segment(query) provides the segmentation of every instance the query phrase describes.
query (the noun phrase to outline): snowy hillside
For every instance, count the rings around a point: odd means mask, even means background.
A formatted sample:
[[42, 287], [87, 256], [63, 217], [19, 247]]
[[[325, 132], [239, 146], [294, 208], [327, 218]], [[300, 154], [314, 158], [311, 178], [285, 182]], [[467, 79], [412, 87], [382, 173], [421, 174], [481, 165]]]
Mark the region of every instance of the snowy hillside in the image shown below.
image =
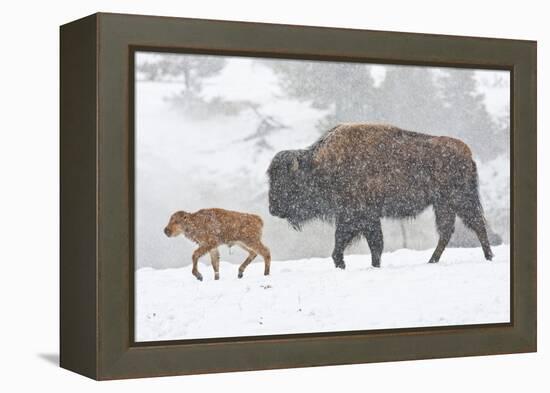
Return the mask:
[[494, 247], [495, 259], [491, 262], [485, 261], [480, 248], [445, 250], [441, 262], [435, 265], [426, 263], [433, 250], [417, 251], [405, 249], [383, 254], [381, 269], [370, 268], [370, 255], [346, 255], [347, 270], [343, 271], [335, 269], [330, 258], [316, 258], [292, 261], [272, 262], [272, 276], [262, 276], [263, 262], [259, 258], [248, 267], [242, 280], [237, 279], [237, 265], [222, 261], [220, 268], [221, 280], [215, 282], [208, 258], [202, 258], [199, 268], [206, 280], [199, 282], [191, 275], [190, 266], [174, 269], [143, 268], [136, 271], [136, 341], [144, 341], [337, 331], [509, 322], [509, 299], [509, 245]]

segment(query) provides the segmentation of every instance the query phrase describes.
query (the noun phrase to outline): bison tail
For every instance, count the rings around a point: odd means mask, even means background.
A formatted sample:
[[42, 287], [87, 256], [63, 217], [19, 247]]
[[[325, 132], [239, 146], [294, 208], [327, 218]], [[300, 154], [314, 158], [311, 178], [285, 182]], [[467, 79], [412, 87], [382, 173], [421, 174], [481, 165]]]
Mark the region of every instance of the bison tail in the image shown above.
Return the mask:
[[487, 232], [487, 222], [484, 215], [481, 203], [479, 189], [479, 181], [476, 164], [472, 159], [471, 163], [472, 169], [471, 174], [468, 178], [467, 185], [463, 195], [463, 201], [462, 205], [459, 205], [457, 213], [467, 227], [473, 230], [476, 234], [481, 244], [486, 259], [489, 260], [493, 259], [493, 254], [491, 250]]
[[479, 177], [476, 163], [472, 159], [472, 175], [470, 181], [470, 192], [473, 196], [475, 202], [475, 206], [477, 210], [481, 212], [483, 215], [483, 208], [481, 202], [480, 194], [479, 189]]
[[463, 194], [463, 202], [467, 205], [463, 207], [466, 208], [473, 212], [477, 212], [483, 215], [483, 208], [481, 204], [479, 189], [479, 179], [476, 162], [470, 159], [468, 165], [470, 168], [465, 175], [462, 194]]
[[472, 227], [471, 220], [465, 218], [470, 217], [485, 227], [487, 225], [481, 200], [479, 189], [479, 178], [476, 164], [473, 160], [469, 160], [469, 169], [465, 174], [461, 187], [458, 191], [459, 196], [456, 201], [457, 203], [456, 209], [458, 214], [463, 220], [468, 227]]

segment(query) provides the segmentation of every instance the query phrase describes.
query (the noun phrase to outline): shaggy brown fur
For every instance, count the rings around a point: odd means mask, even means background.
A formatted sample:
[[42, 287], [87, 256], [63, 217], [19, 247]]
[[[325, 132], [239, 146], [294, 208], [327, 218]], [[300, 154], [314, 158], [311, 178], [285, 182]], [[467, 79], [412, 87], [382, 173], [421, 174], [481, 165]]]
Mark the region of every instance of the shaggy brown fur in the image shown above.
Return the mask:
[[440, 237], [436, 248], [429, 262], [438, 262], [454, 230], [455, 216], [459, 216], [467, 227], [475, 232], [482, 246], [485, 258], [490, 260], [493, 255], [488, 241], [485, 218], [479, 197], [477, 169], [470, 150], [464, 142], [451, 137], [431, 135], [403, 130], [394, 126], [378, 124], [342, 124], [329, 131], [307, 149], [280, 151], [273, 159], [268, 170], [270, 182], [269, 201], [270, 214], [286, 219], [298, 230], [303, 223], [313, 219], [334, 220], [336, 225], [333, 259], [336, 267], [345, 268], [343, 254], [346, 247], [355, 239], [363, 235], [371, 248], [372, 265], [379, 268], [383, 245], [383, 238], [380, 219], [384, 217], [397, 218], [414, 217], [432, 204], [435, 212], [436, 224]]
[[163, 232], [169, 237], [174, 237], [182, 234], [199, 245], [192, 255], [193, 266], [192, 273], [197, 279], [202, 281], [202, 276], [198, 270], [197, 266], [199, 258], [209, 252], [216, 279], [219, 280], [219, 254], [218, 247], [222, 245], [232, 246], [237, 245], [250, 253], [239, 268], [238, 278], [242, 278], [244, 270], [259, 253], [265, 262], [264, 275], [269, 275], [271, 258], [270, 251], [261, 241], [263, 221], [258, 215], [244, 213], [216, 208], [203, 209], [193, 213], [182, 211], [175, 212], [171, 217], [169, 222]]

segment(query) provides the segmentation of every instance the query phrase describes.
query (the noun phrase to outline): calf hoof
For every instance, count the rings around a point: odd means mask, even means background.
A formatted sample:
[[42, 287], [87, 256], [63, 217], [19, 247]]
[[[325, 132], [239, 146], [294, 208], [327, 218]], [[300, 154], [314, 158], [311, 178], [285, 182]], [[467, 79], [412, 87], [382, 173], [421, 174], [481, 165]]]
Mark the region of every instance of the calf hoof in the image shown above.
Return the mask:
[[238, 277], [240, 280], [243, 276], [243, 272], [239, 271], [238, 273]]

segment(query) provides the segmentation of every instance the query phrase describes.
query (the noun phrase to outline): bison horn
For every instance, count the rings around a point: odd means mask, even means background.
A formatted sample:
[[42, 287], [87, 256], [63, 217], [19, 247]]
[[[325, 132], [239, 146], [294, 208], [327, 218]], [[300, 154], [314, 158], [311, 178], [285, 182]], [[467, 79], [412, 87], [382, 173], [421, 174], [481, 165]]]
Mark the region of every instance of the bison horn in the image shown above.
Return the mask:
[[292, 171], [297, 171], [299, 168], [299, 162], [297, 157], [294, 157], [292, 161], [291, 168]]

